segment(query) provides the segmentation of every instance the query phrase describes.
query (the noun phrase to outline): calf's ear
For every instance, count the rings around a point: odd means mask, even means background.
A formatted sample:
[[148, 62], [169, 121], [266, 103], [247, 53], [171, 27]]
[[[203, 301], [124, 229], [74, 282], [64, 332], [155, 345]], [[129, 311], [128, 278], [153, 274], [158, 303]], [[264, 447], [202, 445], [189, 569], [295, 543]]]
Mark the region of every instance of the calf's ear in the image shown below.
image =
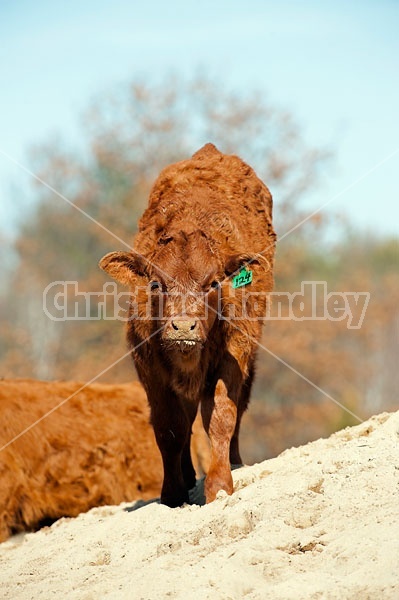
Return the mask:
[[130, 252], [125, 252], [117, 251], [106, 254], [99, 262], [100, 268], [105, 271], [117, 281], [125, 285], [130, 285], [133, 281], [135, 275], [145, 276], [145, 261], [140, 255]]
[[260, 256], [256, 254], [252, 255], [248, 254], [237, 254], [231, 256], [227, 258], [225, 265], [225, 272], [228, 277], [239, 272], [246, 265], [250, 266], [250, 264], [259, 264], [260, 260]]

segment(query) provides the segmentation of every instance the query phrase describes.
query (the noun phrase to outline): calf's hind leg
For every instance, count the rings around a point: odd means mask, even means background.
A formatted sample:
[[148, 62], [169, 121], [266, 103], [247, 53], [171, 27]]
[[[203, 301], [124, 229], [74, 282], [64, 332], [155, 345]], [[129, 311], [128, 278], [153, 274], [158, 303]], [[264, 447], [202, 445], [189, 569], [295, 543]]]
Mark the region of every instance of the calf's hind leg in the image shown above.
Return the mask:
[[254, 366], [252, 365], [249, 370], [249, 373], [242, 386], [238, 402], [236, 423], [234, 432], [230, 446], [230, 461], [231, 465], [241, 465], [243, 464], [240, 453], [239, 446], [239, 436], [241, 420], [244, 413], [248, 406], [249, 402], [252, 384], [254, 376]]
[[189, 425], [189, 433], [183, 448], [181, 461], [183, 477], [187, 490], [192, 489], [196, 483], [196, 476], [192, 461], [190, 449], [192, 430], [192, 426], [196, 416], [198, 408], [198, 403], [195, 403], [187, 401], [184, 405]]

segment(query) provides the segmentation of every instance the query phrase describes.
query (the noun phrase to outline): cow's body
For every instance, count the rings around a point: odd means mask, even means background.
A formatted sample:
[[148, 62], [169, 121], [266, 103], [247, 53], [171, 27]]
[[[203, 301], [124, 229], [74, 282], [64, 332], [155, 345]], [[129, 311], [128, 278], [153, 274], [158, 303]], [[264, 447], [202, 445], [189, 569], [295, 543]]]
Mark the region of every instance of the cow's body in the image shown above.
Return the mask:
[[[232, 494], [233, 488], [230, 465], [242, 463], [237, 442], [241, 417], [247, 406], [253, 377], [255, 356], [266, 306], [267, 293], [272, 290], [275, 235], [272, 226], [272, 201], [270, 193], [251, 168], [236, 156], [224, 156], [209, 143], [190, 159], [168, 167], [161, 172], [150, 194], [149, 205], [140, 222], [132, 253], [118, 252], [106, 255], [100, 266], [118, 280], [132, 287], [132, 317], [128, 326], [128, 336], [137, 370], [148, 396], [153, 426], [164, 464], [164, 479], [161, 500], [170, 506], [177, 506], [188, 500], [188, 491], [196, 482], [189, 451], [191, 427], [200, 402], [204, 425], [211, 442], [211, 463], [205, 484], [206, 502], [212, 501], [220, 488]], [[252, 273], [252, 283], [234, 290], [232, 280], [245, 264]]]
[[[0, 543], [13, 533], [36, 529], [59, 518], [75, 516], [96, 506], [140, 499], [149, 499], [159, 495], [162, 482], [162, 467], [152, 430], [149, 424], [149, 414], [146, 396], [138, 382], [117, 385], [103, 384], [83, 384], [76, 382], [46, 382], [29, 379], [6, 380], [0, 380], [0, 410], [1, 414], [0, 447]], [[209, 450], [206, 436], [199, 420], [194, 423], [193, 459], [199, 475], [209, 466]]]
[[[159, 493], [162, 481], [162, 471], [153, 434], [148, 424], [148, 407], [144, 392], [138, 383], [115, 385], [96, 384], [84, 385], [77, 382], [47, 382], [22, 380], [0, 380], [0, 407], [1, 413], [0, 448], [0, 543], [15, 532], [35, 529], [58, 518], [75, 516], [95, 506], [118, 503], [140, 498], [150, 498]], [[136, 432], [133, 439], [129, 433], [132, 429]]]

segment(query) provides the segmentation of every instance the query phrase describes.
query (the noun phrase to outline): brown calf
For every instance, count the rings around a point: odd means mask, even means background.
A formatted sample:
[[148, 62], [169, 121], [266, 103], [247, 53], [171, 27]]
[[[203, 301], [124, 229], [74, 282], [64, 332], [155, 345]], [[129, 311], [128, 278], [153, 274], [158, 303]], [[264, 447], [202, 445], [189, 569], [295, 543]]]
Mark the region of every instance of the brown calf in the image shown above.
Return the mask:
[[[147, 499], [159, 495], [162, 481], [162, 466], [152, 429], [149, 423], [149, 411], [145, 393], [139, 383], [117, 385], [91, 384], [78, 391], [84, 385], [76, 382], [45, 382], [21, 379], [0, 381], [0, 409], [1, 413], [0, 450], [0, 542], [18, 531], [32, 530], [61, 517], [72, 517], [102, 504], [115, 504], [140, 498]], [[194, 460], [200, 455], [201, 467], [206, 469], [207, 450], [202, 433], [195, 436]], [[69, 397], [69, 401], [40, 421], [45, 415]], [[19, 437], [21, 433], [37, 421], [36, 425]]]
[[253, 170], [239, 158], [222, 154], [211, 144], [207, 144], [191, 158], [163, 169], [152, 189], [148, 207], [140, 221], [132, 252], [111, 252], [100, 261], [100, 266], [119, 282], [131, 286], [131, 298], [128, 337], [137, 371], [147, 393], [156, 440], [163, 458], [164, 474], [161, 501], [174, 508], [188, 501], [188, 491], [196, 482], [190, 455], [191, 427], [200, 402], [204, 425], [211, 442], [211, 462], [205, 485], [206, 501], [212, 501], [219, 490], [233, 491], [230, 464], [241, 464], [238, 441], [241, 417], [248, 404], [254, 369], [256, 350], [266, 309], [267, 295], [272, 289], [275, 236], [272, 225], [272, 199], [268, 189], [257, 177]]

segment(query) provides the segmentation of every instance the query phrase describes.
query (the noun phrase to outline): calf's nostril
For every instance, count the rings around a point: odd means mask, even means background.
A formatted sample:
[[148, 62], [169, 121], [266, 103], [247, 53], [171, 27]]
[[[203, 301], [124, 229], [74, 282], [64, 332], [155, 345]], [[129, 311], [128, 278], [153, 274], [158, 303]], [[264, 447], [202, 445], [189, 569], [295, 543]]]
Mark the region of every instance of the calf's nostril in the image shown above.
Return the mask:
[[178, 331], [179, 329], [178, 325], [173, 321], [172, 320], [171, 324], [174, 330]]
[[195, 329], [196, 324], [195, 320], [190, 326], [190, 329], [191, 331]]

